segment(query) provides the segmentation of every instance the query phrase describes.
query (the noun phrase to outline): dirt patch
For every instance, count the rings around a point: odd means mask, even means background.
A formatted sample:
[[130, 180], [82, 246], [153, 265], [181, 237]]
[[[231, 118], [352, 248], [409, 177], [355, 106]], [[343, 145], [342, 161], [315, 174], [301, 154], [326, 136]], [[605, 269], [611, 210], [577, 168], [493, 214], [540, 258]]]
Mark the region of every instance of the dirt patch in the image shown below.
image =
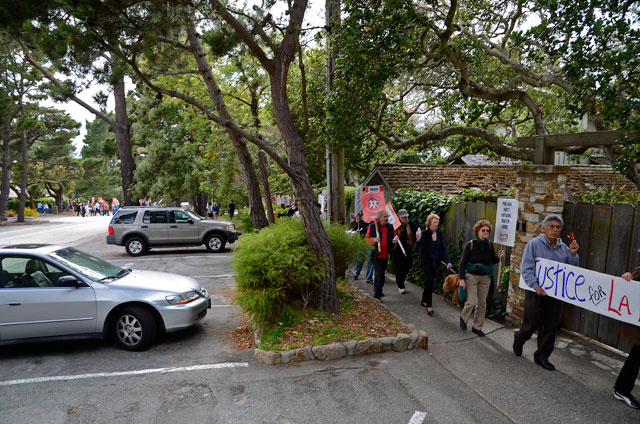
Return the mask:
[[[336, 314], [329, 314], [317, 309], [308, 309], [302, 312], [302, 318], [297, 325], [289, 327], [278, 327], [265, 331], [261, 336], [261, 349], [279, 352], [306, 346], [312, 346], [354, 340], [363, 340], [369, 338], [390, 337], [395, 336], [399, 333], [409, 333], [414, 330], [408, 326], [376, 300], [366, 295], [360, 290], [347, 283], [338, 285], [338, 294], [342, 313]], [[235, 350], [243, 350], [255, 348], [253, 333], [248, 318], [244, 316], [239, 316], [240, 324], [229, 334], [229, 339], [233, 341]]]

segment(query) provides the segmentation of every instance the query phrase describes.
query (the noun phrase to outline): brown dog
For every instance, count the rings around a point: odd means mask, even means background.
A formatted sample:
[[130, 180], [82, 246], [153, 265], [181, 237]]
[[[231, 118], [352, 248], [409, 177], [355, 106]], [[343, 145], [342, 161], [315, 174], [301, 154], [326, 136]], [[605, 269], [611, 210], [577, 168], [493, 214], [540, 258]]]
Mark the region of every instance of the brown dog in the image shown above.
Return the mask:
[[452, 303], [456, 305], [459, 308], [463, 307], [459, 299], [458, 292], [459, 283], [459, 279], [458, 275], [452, 274], [447, 276], [443, 285], [443, 294], [442, 299], [445, 300], [448, 293], [452, 292]]

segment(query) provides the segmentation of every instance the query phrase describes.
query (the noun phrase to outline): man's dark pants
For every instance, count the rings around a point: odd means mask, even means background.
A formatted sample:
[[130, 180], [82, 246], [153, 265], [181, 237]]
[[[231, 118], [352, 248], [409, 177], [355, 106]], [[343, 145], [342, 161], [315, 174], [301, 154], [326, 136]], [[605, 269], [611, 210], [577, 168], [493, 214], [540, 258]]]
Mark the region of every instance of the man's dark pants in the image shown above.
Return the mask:
[[374, 262], [374, 298], [381, 299], [382, 295], [382, 291], [385, 281], [385, 274], [388, 262], [388, 258], [383, 258], [385, 259], [375, 257]]
[[525, 294], [524, 315], [522, 326], [514, 335], [514, 343], [519, 346], [523, 346], [525, 342], [529, 340], [535, 331], [538, 330], [538, 349], [534, 354], [534, 360], [543, 360], [548, 359], [554, 349], [555, 335], [561, 324], [562, 308], [562, 302], [549, 296], [539, 296], [535, 293], [527, 290]]
[[623, 366], [615, 383], [615, 390], [622, 394], [628, 395], [634, 389], [635, 381], [638, 375], [640, 367], [640, 345], [633, 345], [628, 357]]

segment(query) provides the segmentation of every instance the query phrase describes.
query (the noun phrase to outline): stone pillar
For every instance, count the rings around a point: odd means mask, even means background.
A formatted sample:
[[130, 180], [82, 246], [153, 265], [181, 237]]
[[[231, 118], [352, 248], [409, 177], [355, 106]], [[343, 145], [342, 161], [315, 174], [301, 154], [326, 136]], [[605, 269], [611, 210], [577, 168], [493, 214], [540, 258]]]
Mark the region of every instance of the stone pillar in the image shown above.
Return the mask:
[[519, 326], [523, 318], [524, 304], [524, 290], [519, 288], [520, 272], [520, 264], [526, 243], [536, 237], [542, 231], [542, 223], [545, 217], [550, 214], [563, 214], [564, 201], [568, 198], [566, 186], [568, 172], [571, 167], [552, 165], [522, 165], [517, 172], [516, 186], [519, 209], [519, 221], [514, 246], [512, 250], [510, 264], [511, 268], [507, 304], [507, 320], [514, 325]]

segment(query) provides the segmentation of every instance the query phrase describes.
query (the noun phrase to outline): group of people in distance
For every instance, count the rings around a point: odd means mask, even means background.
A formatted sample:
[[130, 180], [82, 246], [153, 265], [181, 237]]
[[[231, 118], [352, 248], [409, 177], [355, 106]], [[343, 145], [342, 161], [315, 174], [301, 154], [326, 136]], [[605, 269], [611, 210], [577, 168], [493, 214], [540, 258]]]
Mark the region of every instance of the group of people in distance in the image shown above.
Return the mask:
[[[207, 205], [207, 214], [209, 218], [219, 219], [220, 215], [220, 207], [217, 202], [209, 202]], [[233, 219], [235, 212], [236, 206], [233, 200], [231, 200], [228, 206], [229, 219]]]
[[[440, 217], [435, 214], [428, 215], [424, 231], [409, 222], [409, 214], [404, 208], [396, 213], [401, 225], [396, 229], [388, 222], [389, 216], [387, 210], [379, 210], [376, 219], [369, 224], [362, 219], [362, 212], [358, 213], [351, 227], [371, 242], [365, 282], [374, 284], [374, 299], [382, 302], [385, 273], [389, 258], [393, 258], [397, 284], [400, 295], [406, 293], [405, 281], [412, 264], [414, 251], [424, 276], [424, 286], [420, 306], [425, 307], [429, 317], [434, 315], [432, 300], [434, 281], [438, 276], [441, 262], [450, 271], [452, 267], [443, 232], [439, 229]], [[535, 258], [544, 258], [579, 267], [578, 243], [574, 238], [568, 246], [561, 240], [563, 221], [559, 215], [547, 215], [542, 224], [542, 233], [528, 243], [525, 247], [521, 263], [521, 271], [524, 281], [533, 290], [525, 292], [524, 315], [521, 327], [515, 334], [512, 348], [516, 356], [522, 356], [523, 346], [537, 330], [537, 349], [534, 353], [534, 363], [549, 371], [555, 370], [555, 366], [548, 360], [554, 348], [556, 332], [560, 327], [562, 316], [562, 302], [548, 295], [538, 283], [535, 273]], [[460, 316], [460, 328], [466, 332], [469, 321], [473, 318], [472, 331], [480, 337], [486, 336], [482, 330], [486, 309], [486, 301], [491, 284], [494, 279], [493, 267], [504, 255], [503, 248], [496, 252], [489, 237], [493, 227], [488, 220], [482, 219], [474, 224], [473, 237], [464, 246], [458, 271], [459, 285], [467, 292], [465, 304]], [[631, 343], [633, 347], [614, 386], [614, 397], [633, 408], [640, 409], [640, 404], [631, 393], [640, 368], [640, 327], [628, 324], [621, 324], [621, 338]], [[623, 279], [640, 281], [640, 266], [622, 275]], [[360, 254], [356, 262], [353, 276], [356, 281], [364, 265], [364, 257]]]

